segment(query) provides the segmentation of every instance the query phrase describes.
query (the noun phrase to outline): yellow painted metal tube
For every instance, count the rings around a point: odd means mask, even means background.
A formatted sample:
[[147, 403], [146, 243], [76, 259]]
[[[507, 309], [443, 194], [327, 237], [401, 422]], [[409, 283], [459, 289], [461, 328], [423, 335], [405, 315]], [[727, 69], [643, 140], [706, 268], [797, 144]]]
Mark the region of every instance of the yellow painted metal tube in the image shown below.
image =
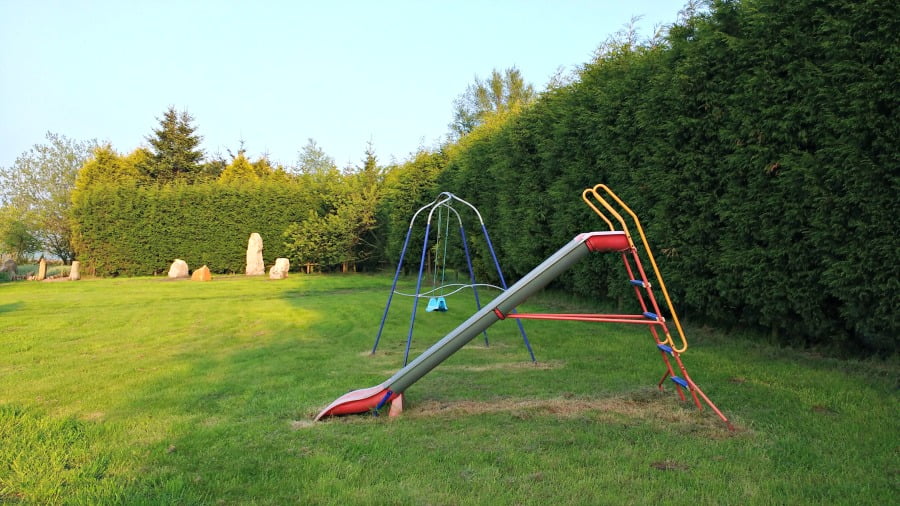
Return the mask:
[[[611, 221], [600, 211], [588, 197], [588, 194], [592, 192], [596, 199], [598, 197], [595, 191], [589, 188], [582, 193], [582, 197], [586, 204], [600, 217], [605, 221], [611, 231], [615, 230], [615, 228]], [[603, 199], [598, 199], [601, 201]]]
[[583, 192], [582, 196], [586, 203], [599, 215], [605, 220], [612, 230], [615, 230], [614, 225], [602, 214], [599, 211], [587, 197], [589, 195], [593, 196], [595, 200], [601, 204], [619, 223], [622, 231], [624, 231], [631, 247], [635, 247], [631, 238], [631, 234], [622, 216], [601, 196], [596, 191], [596, 187], [587, 189]]
[[667, 335], [667, 341], [678, 354], [687, 351], [688, 345], [685, 335], [661, 274], [650, 247], [643, 229], [637, 216], [610, 188], [603, 184], [598, 184], [591, 188], [587, 189], [583, 192], [582, 196], [586, 203], [612, 227], [612, 223], [588, 200], [588, 195], [592, 196], [620, 222], [623, 229], [631, 242], [631, 235], [625, 222], [622, 217], [597, 191], [599, 189], [603, 190], [623, 209], [627, 212], [632, 219], [638, 231], [654, 272], [655, 277], [659, 283], [669, 310], [676, 327], [681, 343], [681, 347], [676, 347], [671, 337]]

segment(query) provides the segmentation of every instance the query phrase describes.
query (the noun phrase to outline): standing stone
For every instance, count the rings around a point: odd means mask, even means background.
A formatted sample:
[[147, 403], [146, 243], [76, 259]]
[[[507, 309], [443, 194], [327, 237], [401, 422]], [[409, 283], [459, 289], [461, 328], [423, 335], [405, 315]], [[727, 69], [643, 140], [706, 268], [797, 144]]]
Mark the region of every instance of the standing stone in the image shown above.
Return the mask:
[[11, 278], [17, 276], [17, 266], [15, 261], [11, 259], [8, 259], [3, 262], [2, 267], [0, 267], [0, 273], [4, 272], [8, 272]]
[[38, 272], [35, 280], [39, 281], [43, 281], [46, 277], [47, 271], [47, 263], [45, 259], [41, 256], [39, 263]]
[[75, 281], [80, 279], [80, 261], [73, 261], [70, 269], [69, 280]]
[[253, 232], [249, 238], [246, 256], [246, 275], [252, 276], [265, 274], [265, 270], [263, 258], [263, 244], [260, 234]]
[[211, 281], [211, 273], [209, 269], [205, 264], [202, 267], [194, 271], [191, 277], [191, 281]]
[[185, 278], [189, 277], [189, 270], [188, 265], [185, 261], [180, 259], [176, 259], [172, 264], [170, 268], [168, 273], [168, 277], [173, 279], [180, 278]]
[[275, 264], [270, 268], [269, 275], [270, 279], [276, 280], [285, 279], [288, 275], [290, 264], [288, 258], [277, 258]]

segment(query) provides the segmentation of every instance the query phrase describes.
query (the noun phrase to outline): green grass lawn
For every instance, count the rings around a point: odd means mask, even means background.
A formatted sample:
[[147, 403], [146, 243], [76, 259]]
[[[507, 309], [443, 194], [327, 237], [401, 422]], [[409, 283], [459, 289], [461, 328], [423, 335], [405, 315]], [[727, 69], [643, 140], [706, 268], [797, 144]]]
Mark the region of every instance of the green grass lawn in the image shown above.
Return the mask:
[[[143, 278], [50, 283], [24, 282], [0, 284], [0, 502], [100, 504], [745, 504], [885, 504], [897, 500], [900, 481], [900, 434], [897, 361], [845, 361], [753, 343], [742, 336], [687, 326], [691, 347], [683, 356], [691, 376], [736, 424], [732, 433], [710, 412], [679, 401], [668, 385], [662, 394], [654, 388], [664, 369], [647, 329], [598, 324], [524, 321], [539, 363], [532, 365], [513, 321], [500, 322], [489, 330], [490, 347], [479, 337], [408, 390], [402, 417], [351, 416], [313, 424], [315, 414], [344, 392], [381, 383], [401, 366], [411, 300], [397, 297], [377, 354], [369, 356], [391, 281], [387, 276], [293, 275], [285, 281], [219, 276], [210, 283]], [[413, 357], [469, 316], [475, 305], [465, 292], [448, 299], [449, 313], [426, 313], [421, 305], [413, 344]], [[574, 310], [546, 296], [525, 309]]]

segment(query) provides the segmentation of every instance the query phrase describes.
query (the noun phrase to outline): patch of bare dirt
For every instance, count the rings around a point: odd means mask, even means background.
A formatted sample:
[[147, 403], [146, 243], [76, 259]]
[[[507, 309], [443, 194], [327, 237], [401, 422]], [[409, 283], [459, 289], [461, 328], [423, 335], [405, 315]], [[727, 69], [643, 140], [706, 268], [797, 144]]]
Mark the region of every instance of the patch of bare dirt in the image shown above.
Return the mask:
[[412, 405], [402, 416], [423, 417], [474, 416], [484, 414], [508, 413], [513, 418], [526, 419], [538, 416], [554, 416], [565, 419], [581, 417], [589, 417], [601, 422], [621, 422], [625, 419], [637, 422], [649, 422], [663, 426], [669, 426], [686, 433], [702, 433], [709, 438], [725, 439], [747, 432], [740, 428], [729, 430], [725, 424], [707, 408], [701, 413], [691, 404], [679, 403], [677, 397], [673, 399], [670, 392], [660, 392], [653, 390], [637, 392], [631, 395], [606, 398], [590, 398], [576, 397], [571, 394], [563, 394], [563, 397], [546, 399], [500, 399], [488, 401], [457, 400], [453, 401], [426, 401]]
[[816, 413], [828, 416], [832, 416], [839, 415], [837, 411], [827, 406], [821, 405], [812, 405], [812, 411]]
[[289, 423], [292, 430], [299, 430], [309, 428], [314, 426], [316, 422], [312, 419], [307, 420], [293, 420]]
[[85, 421], [102, 421], [106, 414], [102, 412], [92, 412], [90, 413], [81, 414], [80, 418]]
[[650, 466], [652, 468], [663, 471], [686, 471], [691, 468], [685, 464], [679, 463], [680, 462], [665, 460], [667, 461], [660, 461], [651, 463]]

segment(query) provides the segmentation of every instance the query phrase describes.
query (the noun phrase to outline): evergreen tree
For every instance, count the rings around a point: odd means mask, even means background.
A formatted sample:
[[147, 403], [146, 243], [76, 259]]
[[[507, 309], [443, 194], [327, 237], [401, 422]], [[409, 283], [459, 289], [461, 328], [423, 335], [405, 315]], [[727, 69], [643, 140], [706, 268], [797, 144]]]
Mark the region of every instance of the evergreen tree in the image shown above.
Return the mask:
[[213, 181], [218, 179], [229, 163], [219, 154], [215, 154], [211, 158], [201, 165], [201, 168], [198, 174], [197, 181]]
[[285, 181], [290, 180], [290, 176], [280, 164], [273, 165], [270, 161], [267, 155], [263, 155], [254, 162], [252, 164], [254, 172], [261, 180], [278, 180]]
[[358, 263], [368, 260], [377, 252], [375, 234], [376, 212], [382, 191], [382, 170], [378, 165], [373, 146], [369, 142], [362, 167], [349, 169], [342, 175], [311, 139], [301, 154], [301, 176], [323, 200], [321, 212], [310, 211], [309, 216], [302, 222], [291, 226], [285, 233], [285, 247], [291, 252], [292, 258], [300, 264], [315, 263], [328, 267], [340, 265], [343, 272], [356, 269]]
[[225, 167], [218, 180], [223, 183], [230, 184], [244, 182], [260, 181], [260, 176], [258, 175], [254, 166], [246, 157], [242, 149], [231, 163]]
[[310, 138], [299, 154], [296, 169], [298, 173], [307, 175], [327, 173], [338, 170], [333, 158], [327, 155], [327, 153], [318, 145], [314, 139]]
[[91, 158], [87, 160], [78, 172], [75, 187], [75, 192], [81, 192], [92, 186], [103, 184], [118, 184], [140, 180], [141, 175], [136, 165], [146, 159], [148, 154], [145, 149], [140, 148], [126, 157], [120, 156], [109, 143], [96, 147], [93, 151]]
[[311, 193], [316, 196], [317, 206], [321, 214], [325, 214], [333, 209], [335, 196], [342, 193], [343, 181], [342, 175], [335, 164], [333, 158], [327, 155], [321, 147], [314, 140], [310, 138], [299, 154], [299, 158], [295, 170], [299, 175], [299, 179], [303, 185], [310, 189]]
[[358, 177], [363, 185], [367, 187], [376, 187], [381, 185], [383, 180], [383, 170], [378, 166], [378, 162], [372, 142], [368, 142], [362, 165], [357, 171]]
[[160, 183], [167, 183], [179, 180], [191, 183], [196, 181], [203, 168], [201, 163], [204, 158], [204, 153], [199, 147], [202, 137], [196, 134], [196, 127], [192, 125], [193, 119], [185, 110], [179, 114], [171, 105], [159, 121], [159, 128], [154, 130], [154, 134], [146, 138], [151, 146], [152, 157], [144, 167], [145, 174], [150, 178]]
[[533, 102], [537, 97], [534, 88], [531, 84], [526, 83], [520, 71], [516, 67], [511, 67], [502, 74], [498, 70], [493, 70], [490, 78], [483, 81], [477, 78], [455, 102], [454, 119], [450, 126], [452, 136], [459, 138], [470, 132], [492, 115], [516, 110]]

